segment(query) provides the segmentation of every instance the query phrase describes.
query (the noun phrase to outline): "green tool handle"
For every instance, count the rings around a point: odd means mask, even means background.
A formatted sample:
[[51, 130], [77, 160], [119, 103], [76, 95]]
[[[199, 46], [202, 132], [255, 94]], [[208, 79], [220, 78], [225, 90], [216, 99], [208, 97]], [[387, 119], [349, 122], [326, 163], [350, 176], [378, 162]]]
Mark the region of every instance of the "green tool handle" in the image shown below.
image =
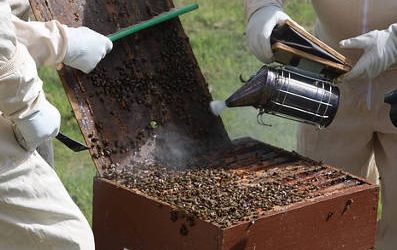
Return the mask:
[[199, 8], [198, 4], [194, 3], [183, 7], [179, 8], [172, 9], [148, 20], [135, 25], [130, 26], [119, 31], [115, 33], [108, 35], [108, 38], [113, 42], [137, 32], [144, 29], [169, 20], [178, 16], [192, 11]]

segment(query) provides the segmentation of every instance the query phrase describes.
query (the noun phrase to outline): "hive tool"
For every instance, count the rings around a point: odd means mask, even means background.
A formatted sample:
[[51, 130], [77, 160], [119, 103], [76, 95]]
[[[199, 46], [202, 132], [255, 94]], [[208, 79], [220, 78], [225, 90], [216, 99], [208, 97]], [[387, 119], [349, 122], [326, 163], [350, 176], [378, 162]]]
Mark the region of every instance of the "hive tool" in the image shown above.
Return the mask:
[[114, 33], [107, 36], [112, 42], [114, 42], [128, 36], [133, 34], [141, 30], [148, 28], [177, 17], [183, 14], [193, 11], [194, 10], [199, 8], [198, 4], [194, 3], [178, 8], [174, 8], [150, 19], [131, 26], [122, 29]]

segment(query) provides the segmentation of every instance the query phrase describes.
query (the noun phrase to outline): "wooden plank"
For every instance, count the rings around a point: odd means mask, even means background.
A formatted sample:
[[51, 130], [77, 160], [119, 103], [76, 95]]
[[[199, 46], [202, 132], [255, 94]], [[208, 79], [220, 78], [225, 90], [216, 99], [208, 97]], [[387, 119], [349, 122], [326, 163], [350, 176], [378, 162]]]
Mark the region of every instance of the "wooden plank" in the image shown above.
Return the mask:
[[[185, 164], [193, 157], [230, 144], [229, 139], [220, 119], [212, 115], [209, 110], [209, 103], [212, 99], [203, 76], [200, 71], [186, 35], [178, 18], [142, 31], [115, 43], [113, 51], [103, 60], [93, 72], [87, 75], [67, 67], [59, 71], [65, 89], [86, 142], [89, 146], [91, 155], [100, 174], [108, 168], [130, 165], [139, 162], [158, 161], [170, 165]], [[43, 21], [55, 19], [70, 26], [87, 26], [103, 34], [110, 34], [122, 28], [141, 22], [170, 9], [174, 6], [171, 0], [141, 0], [137, 1], [79, 0], [70, 1], [56, 0], [31, 0], [32, 9], [37, 19]]]
[[308, 32], [302, 27], [299, 24], [292, 20], [286, 20], [285, 24], [283, 25], [288, 25], [289, 27], [297, 32], [313, 43], [315, 44], [339, 60], [341, 64], [343, 64], [348, 67], [351, 67], [351, 63], [346, 57], [335, 50], [331, 47], [326, 44], [319, 39]]
[[223, 234], [223, 249], [245, 249], [284, 250], [288, 249], [301, 250], [338, 250], [347, 249], [351, 250], [366, 249], [373, 249], [375, 241], [376, 222], [378, 191], [374, 186], [355, 187], [347, 188], [341, 192], [330, 193], [321, 197], [316, 198], [310, 201], [283, 208], [279, 211], [260, 218], [253, 223], [247, 223], [225, 230]]
[[290, 64], [290, 59], [294, 56], [296, 56], [300, 58], [304, 58], [319, 64], [320, 65], [324, 65], [328, 67], [334, 71], [339, 73], [340, 74], [345, 73], [351, 70], [351, 67], [343, 64], [337, 63], [331, 61], [305, 52], [291, 47], [287, 45], [283, 44], [279, 42], [277, 42], [272, 45], [272, 49], [276, 52], [274, 52], [276, 59], [285, 64], [288, 65]]
[[208, 249], [215, 250], [219, 249], [219, 239], [222, 232], [218, 227], [207, 222], [180, 214], [173, 208], [166, 204], [145, 196], [138, 192], [134, 192], [119, 186], [115, 185], [111, 182], [101, 178], [95, 178], [94, 185], [93, 230], [95, 235], [96, 249], [99, 250], [122, 249], [141, 250], [158, 250], [162, 249], [169, 250], [185, 249], [194, 250], [201, 250]]

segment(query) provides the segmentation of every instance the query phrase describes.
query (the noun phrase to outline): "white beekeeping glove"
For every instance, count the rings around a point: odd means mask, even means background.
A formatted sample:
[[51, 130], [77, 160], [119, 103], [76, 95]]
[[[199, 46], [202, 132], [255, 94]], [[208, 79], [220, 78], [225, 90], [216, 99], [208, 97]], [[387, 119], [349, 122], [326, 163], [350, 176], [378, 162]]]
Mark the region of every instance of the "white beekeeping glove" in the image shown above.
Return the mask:
[[261, 61], [265, 63], [269, 63], [273, 61], [273, 54], [271, 49], [270, 38], [272, 32], [274, 28], [277, 24], [282, 24], [286, 20], [290, 18], [282, 9], [273, 5], [263, 7], [255, 12], [250, 18], [247, 25], [246, 30], [248, 45], [251, 50], [256, 57]]
[[25, 150], [30, 151], [34, 151], [38, 146], [55, 137], [59, 133], [61, 118], [59, 111], [51, 104], [47, 101], [43, 94], [39, 96], [37, 102], [39, 102], [36, 106], [34, 112], [28, 116], [21, 119], [14, 120], [14, 130], [15, 136], [18, 142]]
[[100, 61], [112, 50], [113, 44], [107, 37], [100, 34], [86, 27], [73, 28], [69, 27], [65, 30], [67, 30], [67, 34], [68, 44], [66, 54], [64, 60], [64, 64], [82, 71], [85, 73], [88, 73], [93, 70]]
[[390, 67], [393, 64], [397, 62], [397, 24], [393, 24], [387, 30], [375, 30], [359, 36], [341, 41], [339, 44], [341, 48], [350, 49], [361, 49], [365, 51], [354, 66], [351, 71], [345, 74], [341, 78], [344, 80], [349, 80], [357, 78], [367, 78], [369, 79], [374, 78]]

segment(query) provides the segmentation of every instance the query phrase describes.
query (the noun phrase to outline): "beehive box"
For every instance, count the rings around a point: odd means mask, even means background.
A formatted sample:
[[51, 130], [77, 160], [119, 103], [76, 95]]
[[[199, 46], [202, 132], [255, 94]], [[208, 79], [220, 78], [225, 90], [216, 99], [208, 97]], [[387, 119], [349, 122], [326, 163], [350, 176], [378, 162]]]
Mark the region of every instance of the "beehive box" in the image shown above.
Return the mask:
[[[215, 168], [190, 170], [172, 170], [168, 177], [165, 169], [154, 170], [147, 169], [143, 170], [147, 183], [138, 178], [140, 170], [113, 173], [106, 178], [96, 178], [94, 185], [94, 215], [93, 225], [98, 249], [235, 249], [303, 249], [308, 250], [363, 249], [373, 249], [375, 237], [378, 191], [376, 186], [336, 169], [252, 140], [236, 141], [231, 152], [219, 153]], [[183, 173], [170, 181], [166, 179], [178, 173]], [[175, 185], [161, 185], [165, 182]]]

